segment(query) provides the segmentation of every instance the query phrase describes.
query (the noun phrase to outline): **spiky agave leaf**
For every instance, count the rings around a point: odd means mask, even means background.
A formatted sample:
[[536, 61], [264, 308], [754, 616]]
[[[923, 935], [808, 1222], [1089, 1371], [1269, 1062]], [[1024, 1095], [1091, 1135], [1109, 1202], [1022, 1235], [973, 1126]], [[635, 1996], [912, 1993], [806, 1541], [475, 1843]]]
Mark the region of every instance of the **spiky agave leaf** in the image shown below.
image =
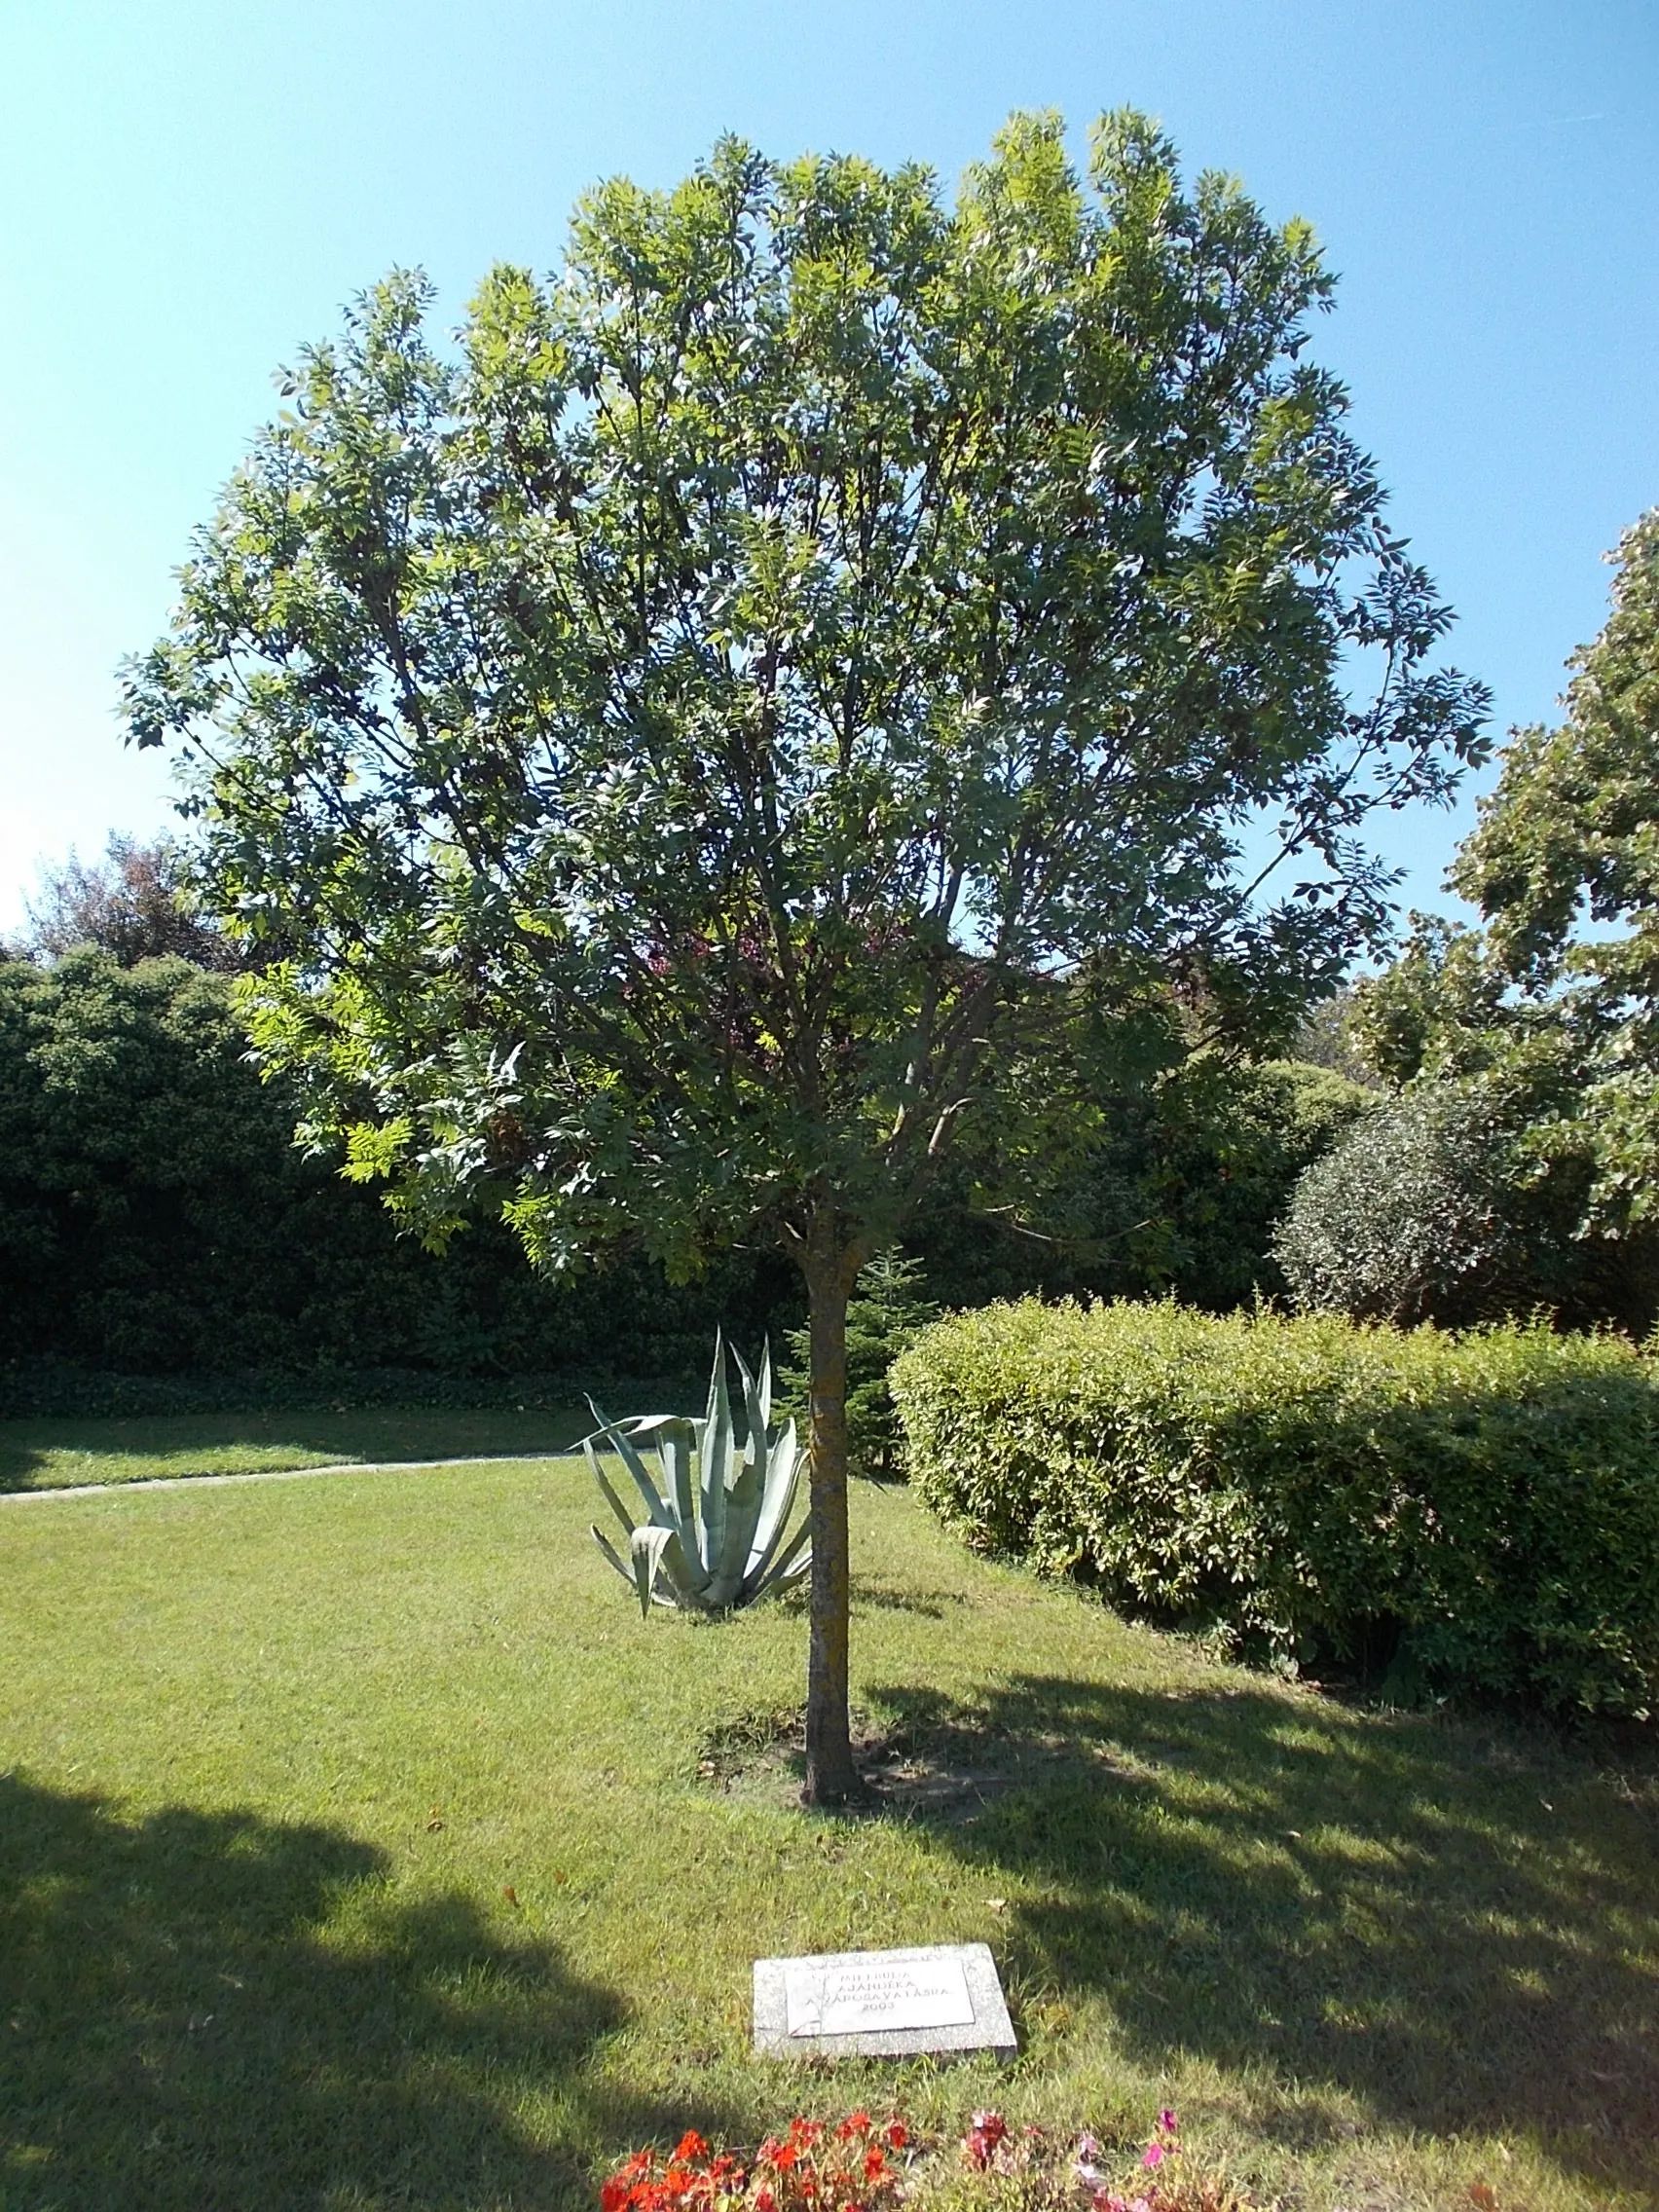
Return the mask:
[[756, 1381], [736, 1347], [731, 1351], [743, 1383], [748, 1438], [743, 1454], [737, 1455], [734, 1441], [719, 1577], [711, 1590], [711, 1601], [718, 1589], [720, 1604], [741, 1603], [748, 1574], [753, 1544], [767, 1497], [769, 1448]]
[[582, 1448], [591, 1465], [596, 1464], [592, 1445], [596, 1438], [604, 1438], [619, 1457], [639, 1490], [649, 1520], [657, 1526], [672, 1527], [674, 1523], [628, 1431], [642, 1427], [648, 1428], [665, 1417], [642, 1417], [625, 1424], [609, 1421], [590, 1396], [588, 1403], [600, 1425], [592, 1437], [583, 1440]]
[[717, 1331], [715, 1364], [711, 1380], [708, 1406], [700, 1446], [700, 1555], [711, 1579], [717, 1578], [724, 1549], [729, 1465], [735, 1441], [726, 1380], [726, 1355], [722, 1336]]
[[635, 1529], [631, 1542], [631, 1553], [635, 1581], [643, 1618], [647, 1616], [658, 1573], [663, 1565], [664, 1555], [670, 1545], [679, 1543], [679, 1538], [673, 1530], [647, 1524]]
[[[797, 1493], [801, 1458], [793, 1421], [775, 1439], [769, 1428], [772, 1383], [769, 1346], [756, 1377], [731, 1348], [741, 1382], [748, 1436], [740, 1450], [726, 1379], [727, 1348], [719, 1335], [705, 1417], [651, 1416], [611, 1423], [593, 1408], [604, 1425], [581, 1445], [597, 1482], [628, 1538], [628, 1565], [596, 1527], [592, 1532], [609, 1564], [635, 1590], [645, 1613], [653, 1602], [710, 1613], [752, 1603], [765, 1592], [796, 1579], [810, 1565], [805, 1523], [782, 1542]], [[636, 1527], [600, 1462], [600, 1450], [613, 1453], [633, 1479], [648, 1517]], [[661, 1480], [654, 1479], [643, 1454], [655, 1452]]]
[[803, 1456], [798, 1451], [795, 1423], [792, 1419], [782, 1437], [773, 1444], [768, 1455], [768, 1481], [760, 1514], [744, 1570], [746, 1593], [757, 1596], [762, 1577], [793, 1509], [796, 1497]]
[[810, 1523], [804, 1520], [772, 1561], [760, 1573], [744, 1601], [752, 1604], [776, 1588], [792, 1584], [808, 1572], [811, 1566], [811, 1553], [807, 1547], [810, 1534]]
[[611, 1508], [625, 1534], [631, 1538], [634, 1522], [607, 1476], [600, 1458], [591, 1439], [583, 1439], [581, 1449], [598, 1487]]
[[597, 1525], [590, 1524], [590, 1530], [602, 1553], [619, 1576], [632, 1588], [635, 1578], [631, 1568], [624, 1564], [614, 1548]]

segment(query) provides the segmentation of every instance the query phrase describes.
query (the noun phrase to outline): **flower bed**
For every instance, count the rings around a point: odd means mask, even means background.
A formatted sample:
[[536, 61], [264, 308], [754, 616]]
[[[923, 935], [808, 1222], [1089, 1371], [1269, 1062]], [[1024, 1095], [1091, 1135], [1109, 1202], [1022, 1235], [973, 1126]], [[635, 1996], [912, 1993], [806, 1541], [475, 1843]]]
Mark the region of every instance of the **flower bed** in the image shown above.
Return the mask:
[[894, 2162], [911, 2140], [903, 2122], [896, 2118], [880, 2127], [862, 2110], [835, 2124], [795, 2117], [782, 2136], [767, 2137], [750, 2158], [713, 2152], [701, 2134], [689, 2130], [667, 2157], [652, 2149], [639, 2150], [602, 2186], [600, 2212], [733, 2212], [744, 2205], [756, 2212], [871, 2212], [898, 2196], [902, 2171]]
[[766, 2138], [753, 2154], [715, 2152], [700, 2134], [690, 2130], [668, 2155], [651, 2148], [636, 2152], [603, 2184], [600, 2212], [873, 2212], [905, 2199], [948, 2205], [958, 2200], [1014, 2201], [1022, 2212], [1250, 2212], [1249, 2204], [1217, 2174], [1191, 2179], [1185, 2172], [1175, 2113], [1162, 2110], [1144, 2147], [1117, 2173], [1097, 2138], [1087, 2133], [1063, 2141], [1032, 2126], [1015, 2131], [997, 2111], [978, 2110], [957, 2145], [919, 2146], [901, 2117], [879, 2123], [861, 2109], [835, 2124], [796, 2116], [782, 2135]]

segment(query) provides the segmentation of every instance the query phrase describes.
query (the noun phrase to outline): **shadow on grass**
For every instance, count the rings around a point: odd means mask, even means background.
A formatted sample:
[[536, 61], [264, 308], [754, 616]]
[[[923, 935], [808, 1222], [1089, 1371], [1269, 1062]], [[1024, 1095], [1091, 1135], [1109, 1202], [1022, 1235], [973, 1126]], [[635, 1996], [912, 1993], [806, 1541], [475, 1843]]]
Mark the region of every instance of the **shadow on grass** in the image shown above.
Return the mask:
[[[205, 2207], [539, 2206], [591, 2199], [586, 2159], [685, 2123], [607, 2090], [601, 2113], [583, 2083], [593, 2046], [623, 2018], [614, 1996], [571, 1977], [550, 1943], [500, 1939], [460, 1895], [398, 1903], [380, 1853], [335, 1830], [173, 1809], [126, 1825], [91, 1799], [56, 1794], [14, 1778], [0, 1779], [0, 2195], [7, 2212], [188, 2212]], [[553, 2095], [552, 2143], [535, 2138], [516, 2115], [525, 2098]]]
[[970, 1709], [922, 1686], [871, 1688], [903, 1738], [945, 1763], [1012, 1768], [1013, 1788], [976, 1813], [913, 1814], [969, 1862], [1025, 1876], [1044, 1894], [1011, 1909], [1007, 1962], [1026, 1987], [1088, 1989], [1106, 1997], [1129, 2048], [1155, 2068], [1180, 2049], [1222, 2066], [1351, 2092], [1382, 2120], [1435, 2131], [1535, 2131], [1565, 2165], [1630, 2188], [1659, 2183], [1659, 1840], [1651, 1806], [1626, 1800], [1582, 1758], [1532, 1740], [1251, 1691], [1148, 1694], [1063, 1678], [1016, 1676]]
[[466, 1411], [446, 1409], [406, 1411], [372, 1409], [332, 1412], [253, 1412], [224, 1415], [166, 1415], [0, 1422], [0, 1493], [56, 1486], [79, 1487], [200, 1473], [251, 1471], [266, 1465], [299, 1466], [348, 1460], [415, 1462], [434, 1458], [564, 1453], [593, 1424], [585, 1408]]
[[947, 1613], [965, 1609], [969, 1602], [965, 1593], [947, 1589], [927, 1589], [870, 1574], [855, 1574], [851, 1579], [850, 1600], [855, 1616], [861, 1609], [901, 1612], [938, 1620], [945, 1618]]

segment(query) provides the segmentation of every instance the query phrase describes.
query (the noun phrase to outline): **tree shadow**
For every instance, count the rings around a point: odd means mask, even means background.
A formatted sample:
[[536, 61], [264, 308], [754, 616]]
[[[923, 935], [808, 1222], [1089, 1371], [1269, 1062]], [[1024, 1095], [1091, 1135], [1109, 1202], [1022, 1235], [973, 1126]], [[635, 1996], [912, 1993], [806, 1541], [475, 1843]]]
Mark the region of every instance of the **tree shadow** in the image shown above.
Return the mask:
[[1626, 2188], [1659, 2184], [1659, 1840], [1649, 1804], [1596, 1778], [1589, 1759], [1525, 1737], [1252, 1690], [1154, 1694], [1048, 1677], [1012, 1677], [970, 1707], [916, 1685], [870, 1687], [901, 1738], [942, 1767], [1003, 1766], [1010, 1786], [987, 1802], [907, 1810], [963, 1859], [1028, 1879], [1042, 1894], [1010, 1905], [1005, 1956], [1017, 1985], [1088, 1989], [1107, 1999], [1127, 2047], [1155, 2069], [1182, 2050], [1242, 2073], [1352, 2093], [1383, 2120], [1441, 2133], [1488, 2129], [1540, 2134], [1563, 2163]]
[[[204, 2212], [204, 2208], [357, 2207], [529, 2207], [588, 2201], [590, 2159], [685, 2121], [606, 2088], [602, 2110], [585, 2078], [594, 2047], [624, 2016], [611, 1993], [573, 1978], [545, 1940], [502, 1940], [460, 1894], [398, 1902], [384, 1854], [334, 1829], [275, 1825], [249, 1813], [166, 1809], [129, 1825], [91, 1798], [55, 1793], [14, 1777], [0, 1779], [0, 2196], [6, 2212]], [[551, 2141], [520, 2117], [530, 2097], [552, 2093]]]
[[965, 1594], [955, 1590], [920, 1588], [877, 1574], [862, 1573], [851, 1576], [850, 1601], [855, 1617], [862, 1610], [896, 1611], [937, 1620], [946, 1618], [947, 1612], [964, 1609], [969, 1602]]

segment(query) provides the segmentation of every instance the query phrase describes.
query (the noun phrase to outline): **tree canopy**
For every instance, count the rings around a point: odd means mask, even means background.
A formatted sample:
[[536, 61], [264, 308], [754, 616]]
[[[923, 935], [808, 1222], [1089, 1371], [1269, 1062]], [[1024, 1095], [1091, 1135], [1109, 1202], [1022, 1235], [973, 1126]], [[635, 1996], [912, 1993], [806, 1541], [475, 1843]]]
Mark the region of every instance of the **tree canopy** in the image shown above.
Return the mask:
[[1481, 746], [1482, 689], [1433, 661], [1450, 614], [1384, 519], [1377, 472], [1346, 429], [1346, 392], [1303, 354], [1332, 283], [1305, 223], [1273, 227], [1227, 177], [1183, 184], [1173, 148], [1141, 117], [1104, 118], [1081, 177], [1052, 117], [1015, 117], [949, 203], [929, 170], [834, 157], [778, 166], [733, 140], [671, 193], [611, 181], [580, 203], [559, 272], [494, 271], [450, 350], [428, 335], [425, 282], [388, 278], [287, 380], [288, 410], [257, 442], [187, 565], [173, 631], [129, 673], [131, 734], [194, 752], [209, 884], [234, 929], [286, 951], [244, 994], [261, 1051], [310, 1082], [312, 1122], [437, 1236], [488, 1196], [543, 1263], [569, 1265], [626, 1233], [682, 1272], [738, 1237], [774, 1239], [801, 1265], [811, 1301], [814, 1567], [807, 1788], [829, 1798], [855, 1787], [846, 1738], [845, 1307], [857, 1271], [920, 1202], [962, 1123], [1016, 1191], [1089, 1123], [1089, 1056], [1110, 1043], [1101, 1017], [1160, 975], [1221, 1009], [1332, 986], [1354, 944], [1384, 927], [1388, 877], [1359, 834], [1371, 810], [1441, 794]]
[[148, 959], [177, 956], [200, 968], [228, 972], [240, 965], [239, 948], [211, 919], [197, 910], [189, 889], [189, 853], [180, 839], [164, 837], [145, 842], [113, 832], [101, 863], [84, 863], [73, 850], [65, 864], [45, 870], [38, 900], [28, 902], [28, 928], [22, 949], [27, 956], [55, 961], [81, 944], [96, 945], [128, 968]]
[[1573, 1233], [1580, 1241], [1650, 1238], [1659, 1222], [1659, 509], [1642, 517], [1619, 542], [1610, 614], [1600, 636], [1576, 654], [1562, 723], [1513, 731], [1497, 785], [1450, 870], [1450, 884], [1481, 908], [1480, 928], [1421, 916], [1393, 969], [1359, 992], [1355, 1026], [1379, 1067], [1397, 1082], [1474, 1084], [1528, 1099], [1524, 1145], [1530, 1182], [1572, 1185]]

